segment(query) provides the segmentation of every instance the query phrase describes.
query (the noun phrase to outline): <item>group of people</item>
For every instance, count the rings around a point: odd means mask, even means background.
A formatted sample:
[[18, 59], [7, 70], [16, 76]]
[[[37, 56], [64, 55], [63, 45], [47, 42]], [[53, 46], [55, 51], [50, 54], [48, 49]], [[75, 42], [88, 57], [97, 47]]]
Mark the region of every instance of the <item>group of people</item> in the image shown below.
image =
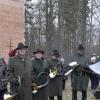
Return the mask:
[[[46, 58], [44, 57], [45, 53], [45, 52], [39, 49], [33, 52], [33, 57], [31, 58], [29, 58], [27, 54], [27, 48], [29, 47], [22, 43], [19, 43], [14, 51], [9, 53], [9, 59], [8, 64], [5, 64], [4, 59], [2, 63], [0, 61], [0, 74], [3, 74], [1, 75], [0, 76], [0, 100], [3, 100], [4, 93], [7, 92], [8, 88], [7, 88], [10, 83], [9, 89], [10, 88], [10, 93], [16, 94], [15, 99], [13, 100], [54, 100], [54, 98], [56, 95], [58, 100], [62, 100], [62, 93], [64, 88], [65, 82], [67, 76], [64, 76], [64, 73], [72, 66], [66, 65], [64, 64], [64, 60], [59, 53], [58, 50], [53, 50], [50, 57]], [[82, 93], [82, 100], [87, 100], [87, 91], [90, 75], [89, 71], [88, 70], [88, 66], [90, 63], [89, 59], [88, 58], [86, 54], [85, 56], [85, 49], [83, 45], [79, 45], [78, 48], [78, 52], [74, 54], [70, 57], [70, 62], [72, 62], [76, 61], [79, 65], [78, 67], [74, 69], [75, 70], [71, 73], [71, 77], [72, 95], [72, 100], [77, 100], [77, 91], [81, 91]], [[42, 88], [39, 89], [38, 88], [36, 93], [32, 93], [32, 83], [36, 82], [40, 74], [44, 72], [47, 73], [48, 79], [48, 84]], [[53, 68], [55, 72], [56, 73], [54, 77], [50, 77], [50, 73], [52, 70]], [[92, 89], [94, 88], [94, 81], [92, 76], [91, 79]], [[98, 83], [95, 87], [96, 88], [98, 84], [99, 86], [99, 80]], [[93, 59], [94, 58], [91, 58], [91, 64]], [[40, 80], [44, 82], [44, 80], [42, 79]], [[95, 75], [94, 73], [93, 75]], [[2, 84], [3, 82], [3, 86]], [[2, 89], [1, 87], [2, 85]], [[2, 66], [4, 67], [1, 67]]]

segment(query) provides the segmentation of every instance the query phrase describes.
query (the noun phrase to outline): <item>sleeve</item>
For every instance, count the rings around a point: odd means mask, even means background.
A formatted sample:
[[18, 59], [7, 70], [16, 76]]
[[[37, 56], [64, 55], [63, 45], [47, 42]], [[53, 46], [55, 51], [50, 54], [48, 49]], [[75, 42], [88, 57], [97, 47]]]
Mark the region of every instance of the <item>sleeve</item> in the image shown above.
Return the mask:
[[49, 73], [49, 71], [50, 65], [49, 67], [50, 64], [48, 60], [48, 59], [44, 61], [45, 63], [44, 67], [45, 65], [45, 72]]
[[1, 83], [3, 88], [6, 88], [7, 84], [6, 73], [6, 65], [1, 66], [3, 67], [2, 73], [3, 77], [2, 76]]
[[6, 64], [4, 64], [3, 73], [4, 78], [6, 78], [7, 71], [7, 67]]
[[35, 82], [36, 78], [36, 70], [34, 64], [34, 60], [32, 60], [31, 72], [31, 76], [32, 82]]
[[7, 71], [7, 78], [8, 82], [16, 83], [17, 85], [18, 81], [17, 76], [16, 78], [14, 74], [14, 70], [13, 59], [11, 57], [8, 62]]

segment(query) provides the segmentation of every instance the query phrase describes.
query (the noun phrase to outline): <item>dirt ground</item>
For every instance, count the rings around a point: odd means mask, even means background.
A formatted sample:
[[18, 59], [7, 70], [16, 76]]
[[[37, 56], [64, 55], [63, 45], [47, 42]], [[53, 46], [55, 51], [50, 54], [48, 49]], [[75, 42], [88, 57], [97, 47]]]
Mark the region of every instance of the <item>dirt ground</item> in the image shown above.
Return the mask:
[[[63, 93], [63, 100], [71, 100], [71, 88], [70, 79], [66, 81], [65, 91], [64, 89]], [[95, 99], [95, 98], [92, 93], [90, 86], [90, 82], [89, 81], [88, 92], [88, 96], [87, 100], [96, 100], [98, 99]], [[78, 92], [78, 100], [81, 100], [81, 94], [82, 93]], [[56, 96], [55, 99], [56, 100]], [[100, 100], [99, 98], [98, 100], [99, 100]]]

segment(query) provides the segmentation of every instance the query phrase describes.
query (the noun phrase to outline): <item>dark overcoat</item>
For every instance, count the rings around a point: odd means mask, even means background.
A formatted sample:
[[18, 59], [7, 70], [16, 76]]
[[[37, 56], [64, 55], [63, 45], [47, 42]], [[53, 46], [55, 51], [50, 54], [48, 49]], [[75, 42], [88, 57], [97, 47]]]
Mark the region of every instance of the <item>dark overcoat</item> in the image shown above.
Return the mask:
[[[62, 81], [63, 83], [62, 78], [64, 78], [60, 75], [55, 76], [57, 77], [51, 78], [50, 77], [48, 88], [49, 96], [62, 96], [62, 92], [63, 88], [62, 85], [63, 87], [62, 83], [63, 85]], [[49, 69], [53, 67], [56, 67], [58, 71], [59, 74], [61, 74], [62, 66], [59, 62], [59, 60], [50, 58], [48, 61], [48, 63]]]
[[83, 72], [84, 69], [88, 67], [89, 62], [88, 57], [85, 56], [87, 55], [80, 55], [79, 53], [75, 53], [71, 58], [72, 63], [73, 61], [77, 61], [79, 65], [80, 63], [80, 66], [73, 71], [71, 77], [71, 81], [72, 85], [71, 83], [73, 89], [78, 90], [87, 90], [88, 87], [89, 77], [87, 73], [88, 72]]
[[[35, 81], [35, 78], [38, 77], [36, 76], [42, 72], [46, 72], [47, 67], [48, 68], [47, 64], [47, 60], [45, 59], [41, 59], [33, 58], [32, 61], [32, 78], [33, 76], [32, 80]], [[32, 94], [33, 100], [48, 100], [48, 89], [47, 91], [48, 87], [46, 87], [48, 86], [44, 87], [40, 89], [37, 90], [39, 91], [35, 94]], [[43, 79], [42, 81], [44, 81]]]
[[0, 58], [0, 91], [7, 89], [6, 88], [7, 83], [6, 80], [6, 64], [4, 64], [4, 63]]
[[[17, 92], [18, 94], [16, 99], [19, 100], [32, 100], [31, 85], [32, 84], [31, 79], [31, 62], [30, 58], [26, 57], [25, 58], [25, 59], [20, 58], [20, 56], [18, 55], [15, 56], [10, 58], [8, 63], [7, 74], [8, 81], [12, 82], [11, 83], [11, 88], [13, 92]], [[20, 76], [21, 82], [20, 86], [19, 87], [18, 80], [18, 76]]]

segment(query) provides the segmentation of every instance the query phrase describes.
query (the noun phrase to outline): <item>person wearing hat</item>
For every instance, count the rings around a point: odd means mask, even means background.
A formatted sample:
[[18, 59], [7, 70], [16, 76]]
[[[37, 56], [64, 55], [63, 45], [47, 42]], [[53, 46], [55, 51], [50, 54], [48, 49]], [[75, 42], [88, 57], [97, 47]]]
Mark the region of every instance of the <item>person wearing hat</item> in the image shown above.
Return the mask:
[[[55, 97], [56, 95], [58, 100], [62, 100], [62, 95], [63, 87], [63, 83], [62, 76], [58, 75], [55, 75], [55, 77], [51, 77], [52, 72], [50, 75], [50, 78], [48, 86], [48, 90], [49, 100], [54, 100], [54, 95]], [[54, 70], [52, 69], [57, 69], [57, 72], [55, 73], [60, 74], [61, 74], [62, 69], [62, 65], [59, 58], [60, 58], [60, 55], [58, 50], [54, 50], [52, 53], [52, 55], [48, 60], [49, 72], [52, 71]]]
[[[48, 67], [47, 63], [48, 64], [46, 59], [44, 58], [44, 54], [45, 52], [39, 49], [37, 49], [37, 50], [33, 52], [34, 56], [32, 59], [32, 82], [35, 83], [38, 76], [40, 74], [44, 72], [47, 72]], [[48, 90], [47, 86], [46, 84], [46, 86], [42, 88], [37, 90], [37, 93], [33, 93], [32, 96], [32, 100], [48, 100], [48, 93], [47, 88]], [[41, 79], [41, 84], [44, 80], [45, 79]]]
[[[94, 90], [99, 86], [99, 83], [100, 79], [99, 75], [98, 75], [91, 71], [90, 77], [91, 85], [91, 89]], [[91, 57], [90, 62], [91, 65], [97, 63], [98, 61], [97, 60], [96, 53], [92, 53]]]
[[87, 91], [89, 79], [89, 77], [86, 71], [86, 69], [88, 69], [89, 60], [87, 56], [85, 54], [85, 49], [83, 45], [81, 43], [78, 47], [78, 52], [77, 52], [71, 56], [71, 61], [70, 59], [71, 62], [76, 61], [80, 66], [75, 69], [71, 74], [71, 79], [72, 93], [72, 100], [77, 100], [77, 92], [80, 91], [82, 92], [82, 100], [87, 100]]
[[16, 50], [17, 54], [9, 58], [7, 70], [7, 74], [8, 84], [10, 84], [8, 91], [10, 88], [10, 91], [13, 95], [13, 93], [16, 94], [16, 100], [32, 100], [31, 85], [32, 84], [31, 79], [31, 59], [27, 57], [27, 54], [26, 56], [28, 46], [27, 46], [21, 42], [21, 43], [18, 44]]

